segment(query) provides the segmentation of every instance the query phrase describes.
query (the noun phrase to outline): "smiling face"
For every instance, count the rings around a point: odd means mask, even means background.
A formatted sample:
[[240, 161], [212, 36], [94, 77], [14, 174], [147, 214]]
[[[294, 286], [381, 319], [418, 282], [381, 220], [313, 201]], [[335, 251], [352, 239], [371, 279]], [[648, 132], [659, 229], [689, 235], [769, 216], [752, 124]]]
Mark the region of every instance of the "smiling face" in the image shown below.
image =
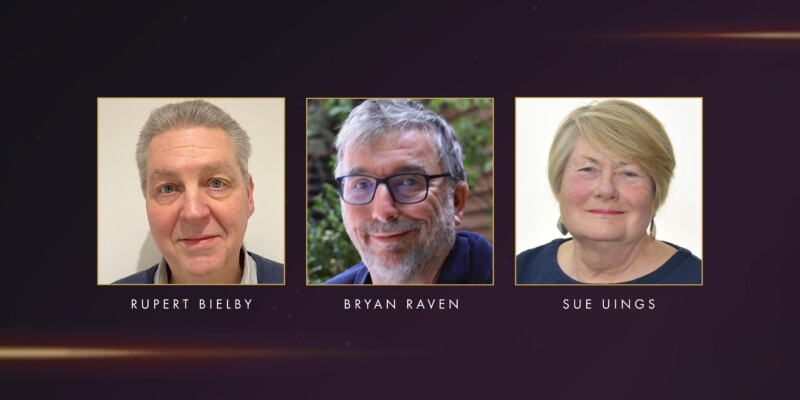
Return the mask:
[[177, 129], [157, 135], [153, 138], [147, 150], [146, 183], [146, 208], [152, 236], [159, 249], [169, 265], [172, 283], [237, 283], [241, 277], [240, 254], [248, 219], [254, 210], [252, 179], [245, 181], [236, 161], [233, 141], [222, 129], [195, 128]]
[[[449, 178], [438, 178], [430, 181], [428, 196], [424, 201], [414, 204], [399, 204], [394, 202], [385, 184], [378, 185], [373, 201], [364, 205], [352, 205], [341, 201], [343, 218], [348, 234], [370, 272], [373, 282], [394, 284], [405, 283], [432, 283], [454, 243], [455, 237], [455, 226], [460, 224], [468, 190], [465, 184], [449, 190]], [[428, 175], [444, 173], [430, 135], [414, 130], [404, 132], [388, 132], [371, 144], [360, 146], [351, 144], [340, 162], [342, 175], [361, 174], [382, 178], [401, 173], [416, 173]]]
[[583, 138], [577, 137], [566, 165], [560, 191], [558, 195], [562, 217], [565, 225], [576, 240], [587, 240], [605, 242], [633, 243], [642, 239], [654, 214], [654, 192], [652, 179], [638, 166], [614, 159], [588, 144]]

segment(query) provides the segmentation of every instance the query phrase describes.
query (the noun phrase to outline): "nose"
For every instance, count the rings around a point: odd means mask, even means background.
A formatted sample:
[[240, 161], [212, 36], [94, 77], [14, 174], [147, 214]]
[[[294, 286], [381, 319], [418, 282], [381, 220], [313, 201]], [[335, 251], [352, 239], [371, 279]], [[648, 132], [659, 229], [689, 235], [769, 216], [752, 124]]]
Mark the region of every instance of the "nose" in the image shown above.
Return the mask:
[[385, 184], [377, 186], [375, 195], [371, 204], [372, 208], [372, 215], [374, 219], [383, 222], [387, 222], [396, 219], [399, 215], [399, 211], [391, 195], [387, 186]]
[[210, 210], [207, 202], [208, 200], [205, 194], [201, 189], [193, 190], [187, 188], [183, 196], [183, 202], [181, 210], [181, 218], [189, 220], [194, 220], [206, 218], [210, 215]]
[[595, 191], [595, 197], [602, 200], [613, 200], [618, 196], [618, 192], [614, 180], [614, 176], [613, 172], [608, 171], [604, 171], [601, 175], [599, 179], [598, 185]]

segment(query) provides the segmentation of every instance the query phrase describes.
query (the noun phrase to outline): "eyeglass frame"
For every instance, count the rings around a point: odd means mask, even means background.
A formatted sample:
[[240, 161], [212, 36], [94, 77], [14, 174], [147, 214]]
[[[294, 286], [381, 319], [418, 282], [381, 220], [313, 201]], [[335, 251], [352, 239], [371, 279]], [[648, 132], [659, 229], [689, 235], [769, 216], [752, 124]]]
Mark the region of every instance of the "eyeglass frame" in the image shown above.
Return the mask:
[[[398, 204], [408, 205], [421, 203], [427, 199], [430, 187], [430, 180], [444, 177], [448, 177], [455, 179], [451, 173], [445, 173], [432, 175], [428, 175], [419, 173], [399, 173], [383, 178], [379, 178], [374, 176], [363, 174], [351, 174], [335, 178], [340, 195], [340, 198], [346, 203], [352, 205], [367, 205], [373, 202], [376, 193], [380, 184], [385, 184], [386, 187], [393, 201]], [[426, 179], [426, 189], [424, 197], [418, 201], [410, 202], [401, 202], [397, 200], [391, 187], [388, 183], [390, 179], [400, 176], [404, 176], [407, 175], [419, 176]], [[353, 177], [354, 176], [360, 176], [374, 179], [376, 182], [375, 187], [369, 200], [364, 203], [351, 203], [344, 198], [342, 187], [342, 183], [345, 178]]]

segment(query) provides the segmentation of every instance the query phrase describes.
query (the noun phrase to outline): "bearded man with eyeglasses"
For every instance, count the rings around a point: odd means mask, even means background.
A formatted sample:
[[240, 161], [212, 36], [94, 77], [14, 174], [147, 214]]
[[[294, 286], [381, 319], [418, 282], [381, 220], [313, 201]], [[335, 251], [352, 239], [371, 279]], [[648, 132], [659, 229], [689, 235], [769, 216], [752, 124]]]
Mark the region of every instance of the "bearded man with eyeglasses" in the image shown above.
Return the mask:
[[464, 231], [456, 232], [456, 226], [461, 223], [469, 192], [463, 162], [463, 153], [452, 128], [442, 117], [411, 100], [367, 100], [350, 112], [337, 137], [337, 164], [335, 172], [340, 191], [343, 220], [348, 234], [362, 258], [361, 262], [326, 282], [330, 284], [492, 284], [492, 248], [486, 239], [477, 234]]

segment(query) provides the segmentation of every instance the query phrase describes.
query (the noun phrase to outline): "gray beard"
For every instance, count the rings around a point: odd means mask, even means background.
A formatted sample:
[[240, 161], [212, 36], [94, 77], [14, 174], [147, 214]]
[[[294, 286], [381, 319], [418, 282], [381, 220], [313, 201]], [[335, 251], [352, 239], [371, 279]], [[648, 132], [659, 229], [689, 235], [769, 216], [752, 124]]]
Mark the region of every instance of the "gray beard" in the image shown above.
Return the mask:
[[[369, 247], [363, 249], [357, 248], [374, 281], [384, 282], [390, 284], [405, 284], [411, 282], [419, 276], [434, 276], [454, 244], [456, 235], [454, 222], [455, 212], [453, 205], [449, 204], [443, 208], [442, 212], [436, 220], [432, 221], [431, 228], [427, 235], [419, 237], [419, 243], [413, 244], [406, 253], [398, 256], [391, 264], [386, 262]], [[370, 221], [364, 224], [361, 229], [362, 243], [366, 241], [366, 235], [371, 232], [394, 232], [420, 228], [422, 224], [417, 220], [405, 217], [401, 217], [390, 222], [382, 223], [375, 221]], [[348, 233], [352, 235], [352, 231], [345, 222]]]

